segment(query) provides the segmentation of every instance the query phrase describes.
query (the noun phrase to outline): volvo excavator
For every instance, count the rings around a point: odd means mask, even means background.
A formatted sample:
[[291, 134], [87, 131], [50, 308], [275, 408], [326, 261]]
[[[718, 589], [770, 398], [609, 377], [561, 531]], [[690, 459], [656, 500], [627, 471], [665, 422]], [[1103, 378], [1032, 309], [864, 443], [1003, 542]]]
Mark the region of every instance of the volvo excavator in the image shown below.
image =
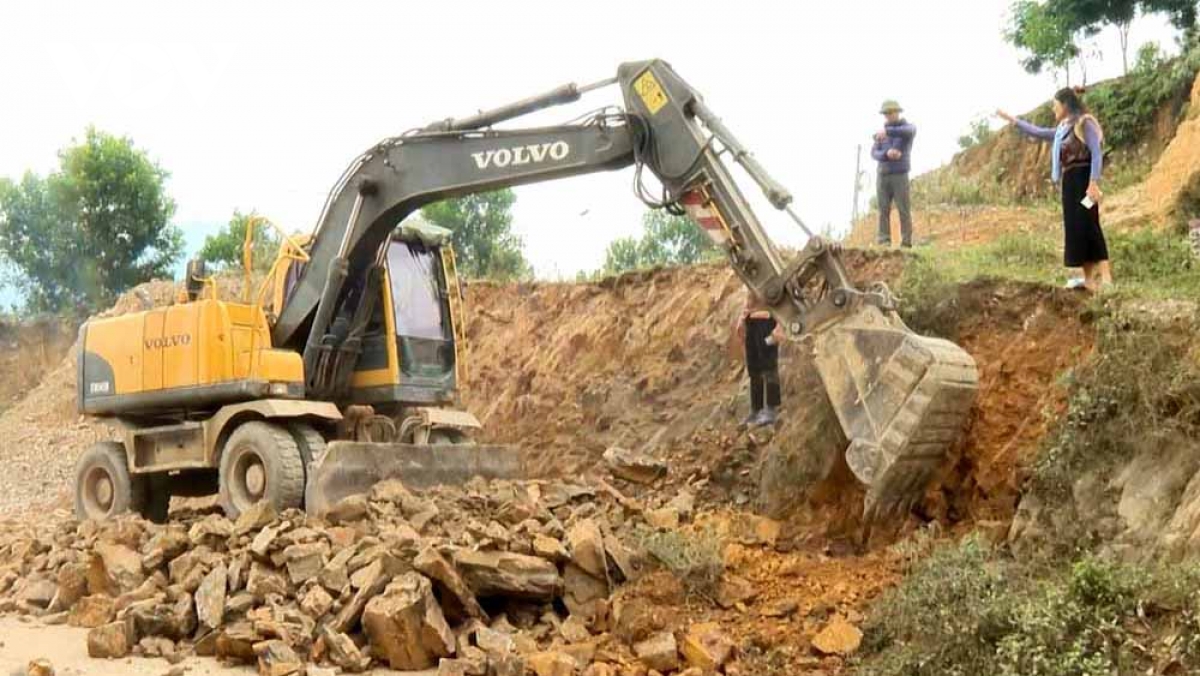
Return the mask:
[[[467, 194], [632, 167], [635, 194], [649, 206], [687, 215], [710, 238], [748, 289], [766, 303], [790, 337], [810, 347], [824, 387], [847, 438], [846, 463], [867, 489], [866, 516], [903, 508], [920, 496], [964, 427], [977, 390], [977, 369], [970, 355], [949, 341], [916, 335], [897, 315], [897, 300], [881, 282], [861, 289], [849, 279], [837, 244], [814, 235], [789, 259], [771, 242], [730, 172], [737, 163], [774, 206], [804, 227], [792, 209], [793, 195], [770, 176], [699, 95], [663, 60], [623, 63], [614, 78], [584, 86], [570, 85], [473, 116], [444, 119], [381, 141], [355, 159], [331, 190], [311, 238], [285, 240], [259, 299], [222, 300], [200, 265], [189, 265], [186, 291], [174, 306], [89, 322], [82, 329], [77, 392], [81, 412], [118, 422], [123, 438], [94, 445], [77, 462], [75, 505], [80, 518], [103, 518], [126, 510], [165, 520], [169, 496], [217, 493], [231, 518], [265, 500], [278, 510], [303, 507], [315, 515], [389, 477], [418, 487], [473, 478], [521, 476], [520, 453], [512, 447], [475, 444], [471, 438], [480, 423], [457, 404], [464, 366], [464, 311], [448, 232], [409, 218], [426, 204]], [[575, 102], [590, 91], [618, 85], [625, 106], [606, 107], [568, 124], [515, 129], [496, 126], [551, 106]], [[658, 181], [654, 190], [645, 185], [646, 170]]]

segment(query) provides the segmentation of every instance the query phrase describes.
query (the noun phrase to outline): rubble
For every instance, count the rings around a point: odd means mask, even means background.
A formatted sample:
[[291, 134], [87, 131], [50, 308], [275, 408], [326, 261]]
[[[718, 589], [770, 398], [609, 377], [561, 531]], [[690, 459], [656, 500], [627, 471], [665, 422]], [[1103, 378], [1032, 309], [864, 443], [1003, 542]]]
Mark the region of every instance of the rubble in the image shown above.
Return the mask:
[[615, 446], [604, 451], [603, 458], [613, 475], [631, 482], [642, 484], [650, 484], [666, 475], [668, 471], [667, 464], [659, 460]]
[[89, 657], [98, 658], [122, 658], [129, 654], [132, 644], [133, 632], [129, 622], [125, 621], [118, 621], [94, 628], [89, 631], [87, 637], [87, 649]]
[[827, 655], [848, 655], [854, 653], [860, 646], [863, 636], [862, 631], [841, 616], [837, 616], [812, 639], [812, 646], [817, 652]]
[[691, 626], [681, 642], [680, 651], [688, 664], [707, 673], [716, 671], [725, 665], [734, 655], [735, 645], [721, 630], [716, 623], [699, 623]]
[[[344, 673], [362, 673], [378, 667], [453, 675], [620, 676], [625, 673], [672, 672], [691, 666], [717, 671], [734, 659], [732, 645], [720, 632], [699, 624], [679, 640], [661, 625], [633, 638], [617, 638], [610, 596], [622, 582], [640, 579], [651, 564], [637, 544], [636, 530], [649, 528], [639, 502], [611, 491], [570, 483], [479, 481], [463, 487], [410, 491], [399, 485], [380, 485], [370, 498], [339, 503], [328, 518], [312, 518], [297, 511], [247, 510], [234, 522], [212, 513], [183, 514], [170, 524], [158, 525], [127, 518], [101, 523], [65, 520], [7, 530], [0, 524], [0, 580], [7, 580], [0, 602], [29, 613], [60, 612], [62, 620], [87, 629], [90, 655], [162, 657], [173, 663], [192, 653], [256, 667], [262, 675], [291, 676], [333, 667]], [[694, 510], [686, 498], [667, 503], [681, 518]]]
[[647, 668], [663, 672], [673, 671], [679, 667], [679, 659], [677, 643], [673, 634], [667, 630], [654, 635], [634, 645], [633, 649], [635, 654]]
[[382, 593], [369, 601], [363, 611], [362, 624], [376, 654], [387, 661], [391, 668], [399, 670], [419, 670], [436, 666], [439, 658], [452, 656], [455, 650], [455, 638], [434, 596], [429, 579], [417, 573], [408, 573], [392, 581]]

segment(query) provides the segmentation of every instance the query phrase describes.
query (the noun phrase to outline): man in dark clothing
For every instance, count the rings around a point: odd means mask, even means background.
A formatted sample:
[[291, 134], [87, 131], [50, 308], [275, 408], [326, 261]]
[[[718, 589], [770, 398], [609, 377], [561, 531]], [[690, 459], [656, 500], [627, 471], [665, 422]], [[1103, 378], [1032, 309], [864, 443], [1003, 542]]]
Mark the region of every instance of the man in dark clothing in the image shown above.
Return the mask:
[[877, 243], [891, 246], [890, 210], [894, 201], [898, 211], [901, 223], [902, 240], [901, 245], [907, 248], [912, 246], [912, 224], [910, 202], [909, 174], [911, 166], [910, 155], [916, 128], [901, 117], [902, 108], [895, 100], [884, 101], [880, 111], [885, 117], [885, 127], [876, 134], [871, 156], [878, 162], [877, 196], [880, 214]]
[[776, 424], [781, 400], [781, 387], [778, 367], [779, 345], [783, 338], [782, 329], [763, 304], [757, 301], [752, 292], [747, 295], [747, 302], [737, 329], [744, 336], [746, 366], [750, 381], [750, 414], [743, 423], [748, 426], [768, 426]]

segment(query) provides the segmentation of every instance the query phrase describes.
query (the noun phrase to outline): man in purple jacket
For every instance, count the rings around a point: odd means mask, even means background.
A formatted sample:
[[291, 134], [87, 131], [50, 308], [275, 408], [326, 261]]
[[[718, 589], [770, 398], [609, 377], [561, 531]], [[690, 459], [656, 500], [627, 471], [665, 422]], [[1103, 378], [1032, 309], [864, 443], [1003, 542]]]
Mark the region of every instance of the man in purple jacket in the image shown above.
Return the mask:
[[902, 246], [909, 249], [912, 245], [912, 223], [910, 203], [909, 171], [911, 167], [910, 154], [917, 128], [901, 117], [902, 108], [895, 100], [888, 100], [883, 103], [880, 111], [885, 117], [885, 127], [876, 134], [871, 156], [878, 162], [877, 196], [880, 213], [877, 244], [891, 246], [890, 214], [892, 203], [896, 205], [901, 222]]

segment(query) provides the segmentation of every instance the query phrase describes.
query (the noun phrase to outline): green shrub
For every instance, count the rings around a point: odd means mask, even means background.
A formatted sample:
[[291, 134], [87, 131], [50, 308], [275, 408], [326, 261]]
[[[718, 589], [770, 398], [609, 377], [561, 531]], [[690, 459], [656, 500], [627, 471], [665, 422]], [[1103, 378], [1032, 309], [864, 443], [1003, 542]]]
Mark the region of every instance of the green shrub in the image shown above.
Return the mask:
[[1191, 317], [1185, 326], [1168, 329], [1160, 321], [1147, 316], [1147, 311], [1125, 309], [1122, 303], [1115, 300], [1099, 308], [1094, 356], [1067, 375], [1068, 407], [1034, 464], [1030, 488], [1046, 496], [1064, 496], [1083, 472], [1105, 471], [1159, 439], [1176, 436], [1200, 440], [1200, 368], [1191, 354], [1196, 319]]
[[875, 603], [865, 633], [862, 673], [923, 676], [997, 674], [1008, 676], [1103, 676], [1140, 673], [1174, 659], [1181, 664], [1193, 663], [1200, 652], [1198, 575], [1195, 570], [1157, 564], [1134, 566], [1087, 555], [1045, 568], [998, 556], [973, 537], [958, 544], [944, 547], [917, 566], [905, 580]]
[[637, 531], [634, 536], [640, 546], [679, 579], [688, 591], [709, 597], [713, 596], [725, 570], [724, 557], [725, 542], [713, 528], [696, 527], [689, 529], [659, 530], [647, 528]]
[[1148, 55], [1144, 64], [1140, 52], [1138, 64], [1127, 77], [1098, 84], [1084, 95], [1085, 103], [1102, 123], [1105, 133], [1105, 145], [1116, 149], [1132, 147], [1144, 138], [1153, 125], [1156, 114], [1165, 103], [1176, 97], [1185, 97], [1200, 69], [1200, 51], [1192, 49], [1184, 54], [1164, 63], [1153, 65], [1157, 57]]

